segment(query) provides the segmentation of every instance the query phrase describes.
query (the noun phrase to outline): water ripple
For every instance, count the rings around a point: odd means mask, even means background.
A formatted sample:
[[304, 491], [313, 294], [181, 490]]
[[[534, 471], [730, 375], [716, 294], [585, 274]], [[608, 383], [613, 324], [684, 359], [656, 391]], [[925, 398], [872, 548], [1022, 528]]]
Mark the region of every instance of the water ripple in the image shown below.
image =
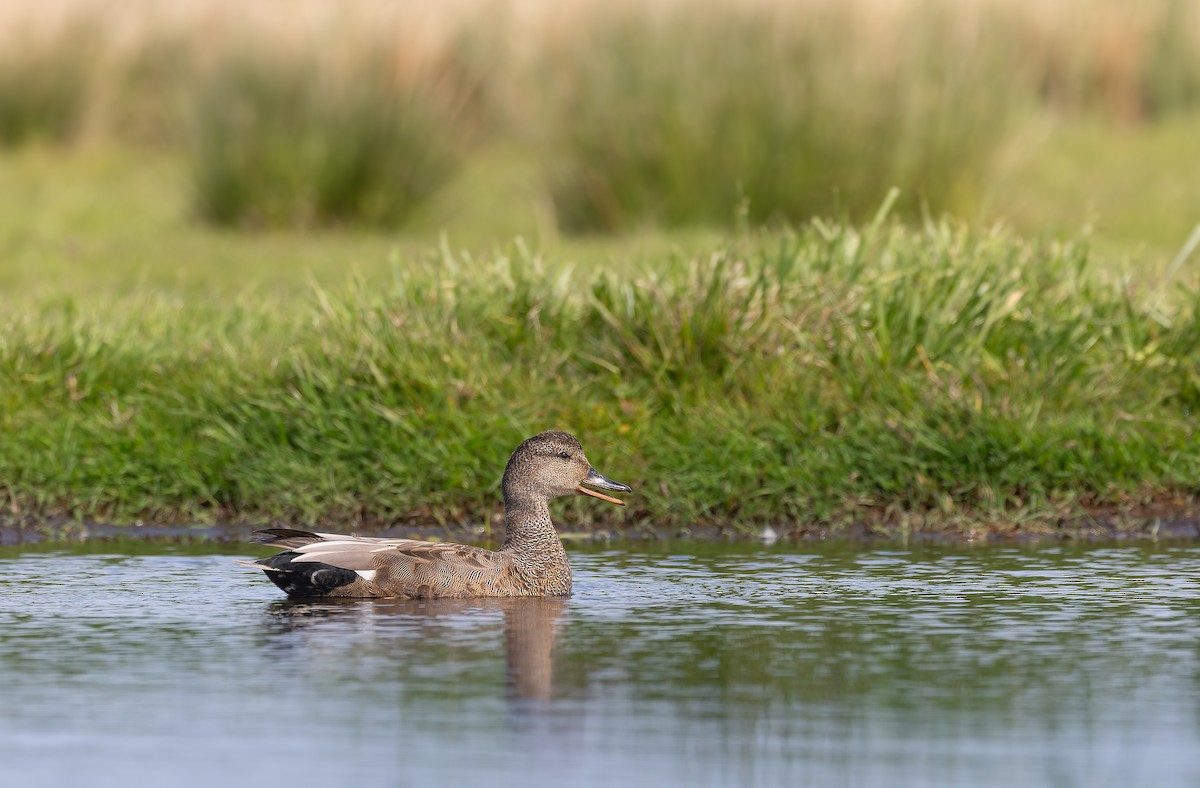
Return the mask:
[[0, 663], [8, 680], [0, 723], [0, 759], [6, 774], [40, 786], [73, 785], [83, 772], [96, 784], [208, 785], [218, 780], [369, 779], [535, 785], [742, 785], [769, 784], [989, 785], [1194, 784], [1200, 777], [1200, 684], [1200, 548], [1188, 546], [848, 550], [844, 548], [762, 549], [683, 545], [660, 551], [575, 551], [576, 594], [568, 600], [392, 601], [289, 603], [268, 582], [204, 548], [117, 552], [0, 552]]

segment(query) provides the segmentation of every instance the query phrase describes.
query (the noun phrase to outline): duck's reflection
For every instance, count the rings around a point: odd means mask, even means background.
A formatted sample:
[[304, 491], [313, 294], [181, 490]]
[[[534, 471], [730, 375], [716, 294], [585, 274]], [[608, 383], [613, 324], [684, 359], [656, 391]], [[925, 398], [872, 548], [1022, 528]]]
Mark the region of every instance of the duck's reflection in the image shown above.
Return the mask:
[[549, 700], [554, 694], [554, 653], [567, 600], [560, 598], [513, 598], [504, 607], [504, 621], [506, 664], [506, 687], [512, 697], [540, 700]]
[[362, 656], [376, 650], [381, 659], [415, 661], [423, 666], [495, 658], [487, 645], [498, 626], [503, 628], [505, 668], [505, 693], [508, 698], [543, 701], [554, 697], [554, 652], [570, 600], [563, 598], [487, 598], [420, 600], [384, 599], [350, 599], [282, 600], [268, 606], [267, 646], [287, 653], [299, 650], [306, 663], [325, 654], [342, 660], [349, 649]]

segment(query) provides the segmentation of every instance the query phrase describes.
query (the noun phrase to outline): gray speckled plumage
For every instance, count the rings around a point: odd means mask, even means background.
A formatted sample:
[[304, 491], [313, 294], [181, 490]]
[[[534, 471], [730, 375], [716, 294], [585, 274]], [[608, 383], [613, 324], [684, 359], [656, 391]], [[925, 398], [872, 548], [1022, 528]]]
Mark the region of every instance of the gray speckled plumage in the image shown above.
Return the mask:
[[567, 555], [551, 521], [548, 503], [552, 498], [581, 493], [619, 504], [617, 500], [582, 485], [629, 492], [630, 488], [599, 475], [591, 466], [577, 440], [566, 432], [546, 431], [524, 441], [509, 458], [502, 481], [505, 509], [505, 542], [499, 551], [456, 544], [351, 536], [286, 529], [267, 529], [256, 532], [256, 541], [287, 549], [264, 560], [238, 563], [260, 569], [291, 597], [404, 597], [411, 598], [535, 596], [565, 596], [571, 592], [572, 577]]

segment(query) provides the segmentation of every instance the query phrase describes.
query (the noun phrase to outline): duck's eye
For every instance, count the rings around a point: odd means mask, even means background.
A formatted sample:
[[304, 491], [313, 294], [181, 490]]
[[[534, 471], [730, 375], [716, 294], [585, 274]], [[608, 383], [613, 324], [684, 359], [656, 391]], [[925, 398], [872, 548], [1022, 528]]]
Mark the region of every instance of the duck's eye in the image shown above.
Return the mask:
[[570, 455], [567, 451], [563, 451], [559, 453], [559, 457], [565, 460], [570, 459]]

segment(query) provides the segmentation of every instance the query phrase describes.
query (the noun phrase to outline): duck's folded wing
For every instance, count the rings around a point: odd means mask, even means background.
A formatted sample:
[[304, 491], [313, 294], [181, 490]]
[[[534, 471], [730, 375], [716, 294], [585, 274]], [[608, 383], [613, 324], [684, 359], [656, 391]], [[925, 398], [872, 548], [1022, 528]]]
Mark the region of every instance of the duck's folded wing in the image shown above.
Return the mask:
[[464, 570], [498, 570], [507, 567], [509, 563], [506, 557], [486, 549], [451, 543], [431, 543], [423, 541], [358, 537], [351, 538], [327, 535], [319, 541], [298, 545], [292, 548], [297, 554], [291, 562], [317, 562], [354, 571], [365, 571], [377, 569], [386, 564], [411, 564], [415, 566], [426, 564], [460, 567]]

